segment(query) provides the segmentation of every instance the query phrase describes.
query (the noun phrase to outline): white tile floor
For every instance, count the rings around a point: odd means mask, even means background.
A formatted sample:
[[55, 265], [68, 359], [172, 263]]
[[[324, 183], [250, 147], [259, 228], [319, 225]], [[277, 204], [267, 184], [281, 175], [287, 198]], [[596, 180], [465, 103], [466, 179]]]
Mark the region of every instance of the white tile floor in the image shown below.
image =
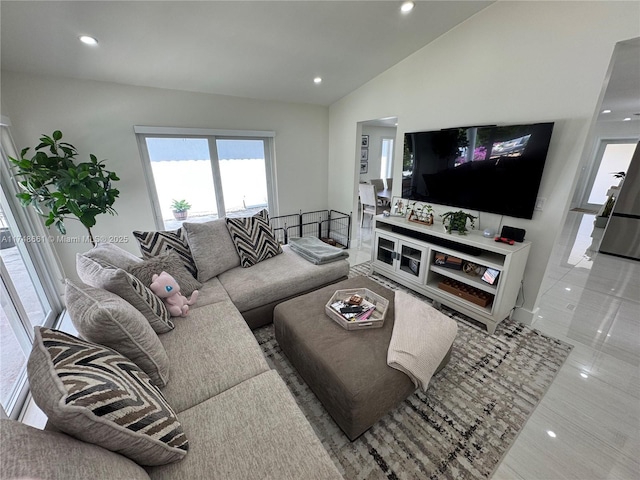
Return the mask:
[[[542, 291], [539, 315], [533, 326], [541, 331], [574, 345], [574, 349], [543, 399], [534, 412], [494, 475], [494, 480], [528, 479], [640, 479], [640, 262], [596, 253], [603, 230], [593, 228], [594, 215], [570, 212], [561, 235], [552, 253]], [[352, 265], [370, 259], [371, 233], [366, 220], [361, 243], [357, 235], [352, 242], [353, 248], [349, 250]]]

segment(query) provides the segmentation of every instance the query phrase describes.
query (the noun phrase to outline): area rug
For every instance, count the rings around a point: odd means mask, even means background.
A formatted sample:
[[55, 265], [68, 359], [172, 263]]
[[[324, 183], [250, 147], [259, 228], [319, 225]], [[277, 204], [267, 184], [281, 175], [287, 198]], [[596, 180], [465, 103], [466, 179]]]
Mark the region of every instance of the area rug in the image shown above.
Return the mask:
[[[494, 335], [489, 335], [460, 314], [444, 309], [445, 313], [457, 320], [459, 328], [450, 362], [440, 373], [433, 377], [427, 392], [417, 391], [352, 443], [348, 440], [289, 362], [276, 342], [272, 324], [254, 331], [270, 366], [279, 372], [335, 463], [347, 480], [406, 479], [475, 479], [490, 478], [552, 382], [571, 350], [572, 346], [514, 321], [506, 320], [500, 323]], [[369, 273], [369, 263], [352, 267], [349, 276], [366, 275], [391, 289], [407, 289], [384, 277]]]

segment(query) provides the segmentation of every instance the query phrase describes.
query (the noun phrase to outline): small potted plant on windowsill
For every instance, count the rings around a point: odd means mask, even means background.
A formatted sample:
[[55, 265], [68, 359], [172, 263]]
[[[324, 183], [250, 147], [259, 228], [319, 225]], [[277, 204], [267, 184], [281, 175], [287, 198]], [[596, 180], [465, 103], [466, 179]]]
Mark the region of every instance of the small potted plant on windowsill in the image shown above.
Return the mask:
[[475, 222], [476, 216], [470, 214], [461, 210], [456, 212], [450, 211], [441, 215], [445, 229], [450, 235], [453, 231], [457, 231], [459, 235], [466, 235], [467, 229], [467, 220], [469, 220], [471, 228], [475, 228]]
[[188, 215], [188, 211], [192, 206], [185, 200], [177, 200], [173, 199], [171, 206], [175, 220], [179, 221], [183, 221], [187, 219]]

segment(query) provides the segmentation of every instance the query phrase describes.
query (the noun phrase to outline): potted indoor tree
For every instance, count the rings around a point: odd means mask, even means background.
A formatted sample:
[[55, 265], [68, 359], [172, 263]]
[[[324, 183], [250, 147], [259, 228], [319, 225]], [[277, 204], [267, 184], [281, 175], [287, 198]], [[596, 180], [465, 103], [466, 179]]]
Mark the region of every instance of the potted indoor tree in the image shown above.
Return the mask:
[[103, 213], [118, 214], [112, 207], [120, 191], [113, 187], [113, 182], [120, 180], [115, 173], [106, 169], [103, 161], [98, 161], [95, 155], [91, 154], [89, 162], [75, 163], [78, 152], [73, 145], [61, 141], [63, 134], [57, 129], [51, 136], [43, 135], [35, 148], [36, 154], [30, 158], [26, 157], [29, 148], [22, 149], [19, 159], [9, 157], [14, 173], [21, 191], [16, 196], [24, 207], [33, 207], [39, 215], [46, 218], [45, 225], [48, 229], [53, 224], [62, 235], [66, 234], [65, 219], [74, 218], [80, 221], [88, 231], [90, 241], [95, 247], [95, 242], [91, 229], [96, 223], [96, 216]]
[[441, 215], [445, 229], [450, 235], [453, 231], [457, 231], [459, 235], [466, 235], [467, 229], [467, 222], [469, 219], [471, 228], [475, 228], [475, 220], [477, 217], [461, 210], [456, 212], [450, 211]]
[[183, 221], [187, 219], [188, 211], [191, 207], [191, 203], [190, 205], [186, 200], [175, 200], [175, 198], [172, 202], [171, 207], [175, 219], [179, 221]]

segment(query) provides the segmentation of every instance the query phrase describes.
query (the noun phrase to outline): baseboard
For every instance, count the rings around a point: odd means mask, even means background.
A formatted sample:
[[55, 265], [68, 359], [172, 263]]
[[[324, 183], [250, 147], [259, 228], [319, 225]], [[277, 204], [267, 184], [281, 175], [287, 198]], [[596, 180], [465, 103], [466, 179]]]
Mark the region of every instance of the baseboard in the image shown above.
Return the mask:
[[539, 309], [537, 306], [533, 311], [521, 307], [515, 309], [510, 318], [516, 321], [524, 324], [528, 326], [531, 326], [538, 313]]

